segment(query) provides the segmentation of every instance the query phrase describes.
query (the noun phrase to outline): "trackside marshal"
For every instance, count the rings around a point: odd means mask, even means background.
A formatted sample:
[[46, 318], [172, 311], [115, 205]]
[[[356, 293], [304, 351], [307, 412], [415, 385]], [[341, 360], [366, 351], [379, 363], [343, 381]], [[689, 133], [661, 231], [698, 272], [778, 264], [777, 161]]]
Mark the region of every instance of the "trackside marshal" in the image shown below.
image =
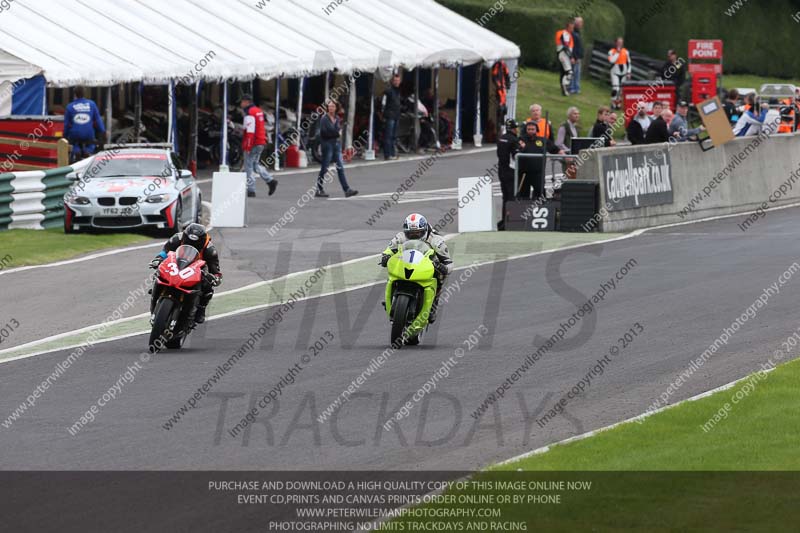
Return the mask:
[[671, 176], [671, 167], [669, 153], [659, 149], [630, 154], [606, 155], [602, 156], [602, 164], [607, 203], [610, 211], [614, 211], [673, 203], [673, 192]]

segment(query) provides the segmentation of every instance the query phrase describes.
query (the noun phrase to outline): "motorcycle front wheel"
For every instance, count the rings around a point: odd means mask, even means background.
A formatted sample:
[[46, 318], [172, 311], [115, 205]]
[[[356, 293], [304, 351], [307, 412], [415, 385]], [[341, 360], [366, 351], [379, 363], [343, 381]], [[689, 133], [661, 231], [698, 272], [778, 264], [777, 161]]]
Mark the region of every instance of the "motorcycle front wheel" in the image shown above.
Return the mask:
[[163, 298], [158, 301], [155, 310], [155, 314], [148, 344], [151, 353], [156, 353], [165, 346], [171, 348], [169, 328], [176, 306], [176, 302], [169, 298]]
[[413, 303], [411, 297], [405, 294], [398, 294], [394, 300], [393, 317], [391, 332], [391, 345], [400, 348], [403, 344], [401, 341], [404, 331], [409, 324], [408, 315], [410, 309], [414, 309]]

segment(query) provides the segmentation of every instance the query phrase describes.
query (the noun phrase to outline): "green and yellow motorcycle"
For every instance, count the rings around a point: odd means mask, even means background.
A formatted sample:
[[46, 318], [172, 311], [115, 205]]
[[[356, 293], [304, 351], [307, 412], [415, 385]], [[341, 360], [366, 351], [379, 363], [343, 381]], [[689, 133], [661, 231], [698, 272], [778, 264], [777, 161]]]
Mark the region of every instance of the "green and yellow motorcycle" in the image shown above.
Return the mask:
[[418, 345], [424, 332], [427, 328], [431, 309], [438, 287], [438, 281], [435, 274], [435, 251], [427, 242], [420, 240], [410, 240], [398, 246], [398, 251], [388, 261], [387, 266], [389, 278], [386, 288], [386, 310], [391, 323], [391, 345], [398, 349], [404, 345]]

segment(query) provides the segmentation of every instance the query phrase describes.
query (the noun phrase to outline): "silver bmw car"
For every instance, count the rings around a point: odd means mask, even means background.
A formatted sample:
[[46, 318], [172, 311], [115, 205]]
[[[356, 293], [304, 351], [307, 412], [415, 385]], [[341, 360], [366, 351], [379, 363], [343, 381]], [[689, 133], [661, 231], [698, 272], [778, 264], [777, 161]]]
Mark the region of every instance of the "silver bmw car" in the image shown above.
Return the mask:
[[65, 215], [64, 222], [64, 232], [69, 233], [90, 228], [113, 228], [122, 229], [146, 227], [160, 229], [165, 234], [170, 235], [178, 231], [186, 224], [200, 220], [202, 209], [201, 193], [190, 171], [183, 169], [178, 155], [169, 148], [127, 148], [115, 147], [95, 155], [88, 166], [81, 171], [68, 174], [67, 178], [76, 181], [64, 198]]

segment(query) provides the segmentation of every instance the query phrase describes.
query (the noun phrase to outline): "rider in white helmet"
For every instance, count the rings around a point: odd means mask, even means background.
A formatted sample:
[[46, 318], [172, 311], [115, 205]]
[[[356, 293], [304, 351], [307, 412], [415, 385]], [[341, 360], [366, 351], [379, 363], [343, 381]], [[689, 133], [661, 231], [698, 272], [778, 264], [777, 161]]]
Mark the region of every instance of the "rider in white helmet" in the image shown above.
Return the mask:
[[447, 276], [453, 271], [453, 263], [446, 242], [428, 223], [424, 216], [416, 212], [406, 217], [403, 226], [403, 231], [398, 233], [390, 242], [387, 248], [383, 251], [380, 262], [381, 266], [386, 267], [390, 258], [398, 251], [398, 246], [408, 240], [421, 240], [426, 242], [434, 249], [437, 260], [436, 267], [438, 287], [429, 318], [430, 323], [435, 322], [439, 296]]

